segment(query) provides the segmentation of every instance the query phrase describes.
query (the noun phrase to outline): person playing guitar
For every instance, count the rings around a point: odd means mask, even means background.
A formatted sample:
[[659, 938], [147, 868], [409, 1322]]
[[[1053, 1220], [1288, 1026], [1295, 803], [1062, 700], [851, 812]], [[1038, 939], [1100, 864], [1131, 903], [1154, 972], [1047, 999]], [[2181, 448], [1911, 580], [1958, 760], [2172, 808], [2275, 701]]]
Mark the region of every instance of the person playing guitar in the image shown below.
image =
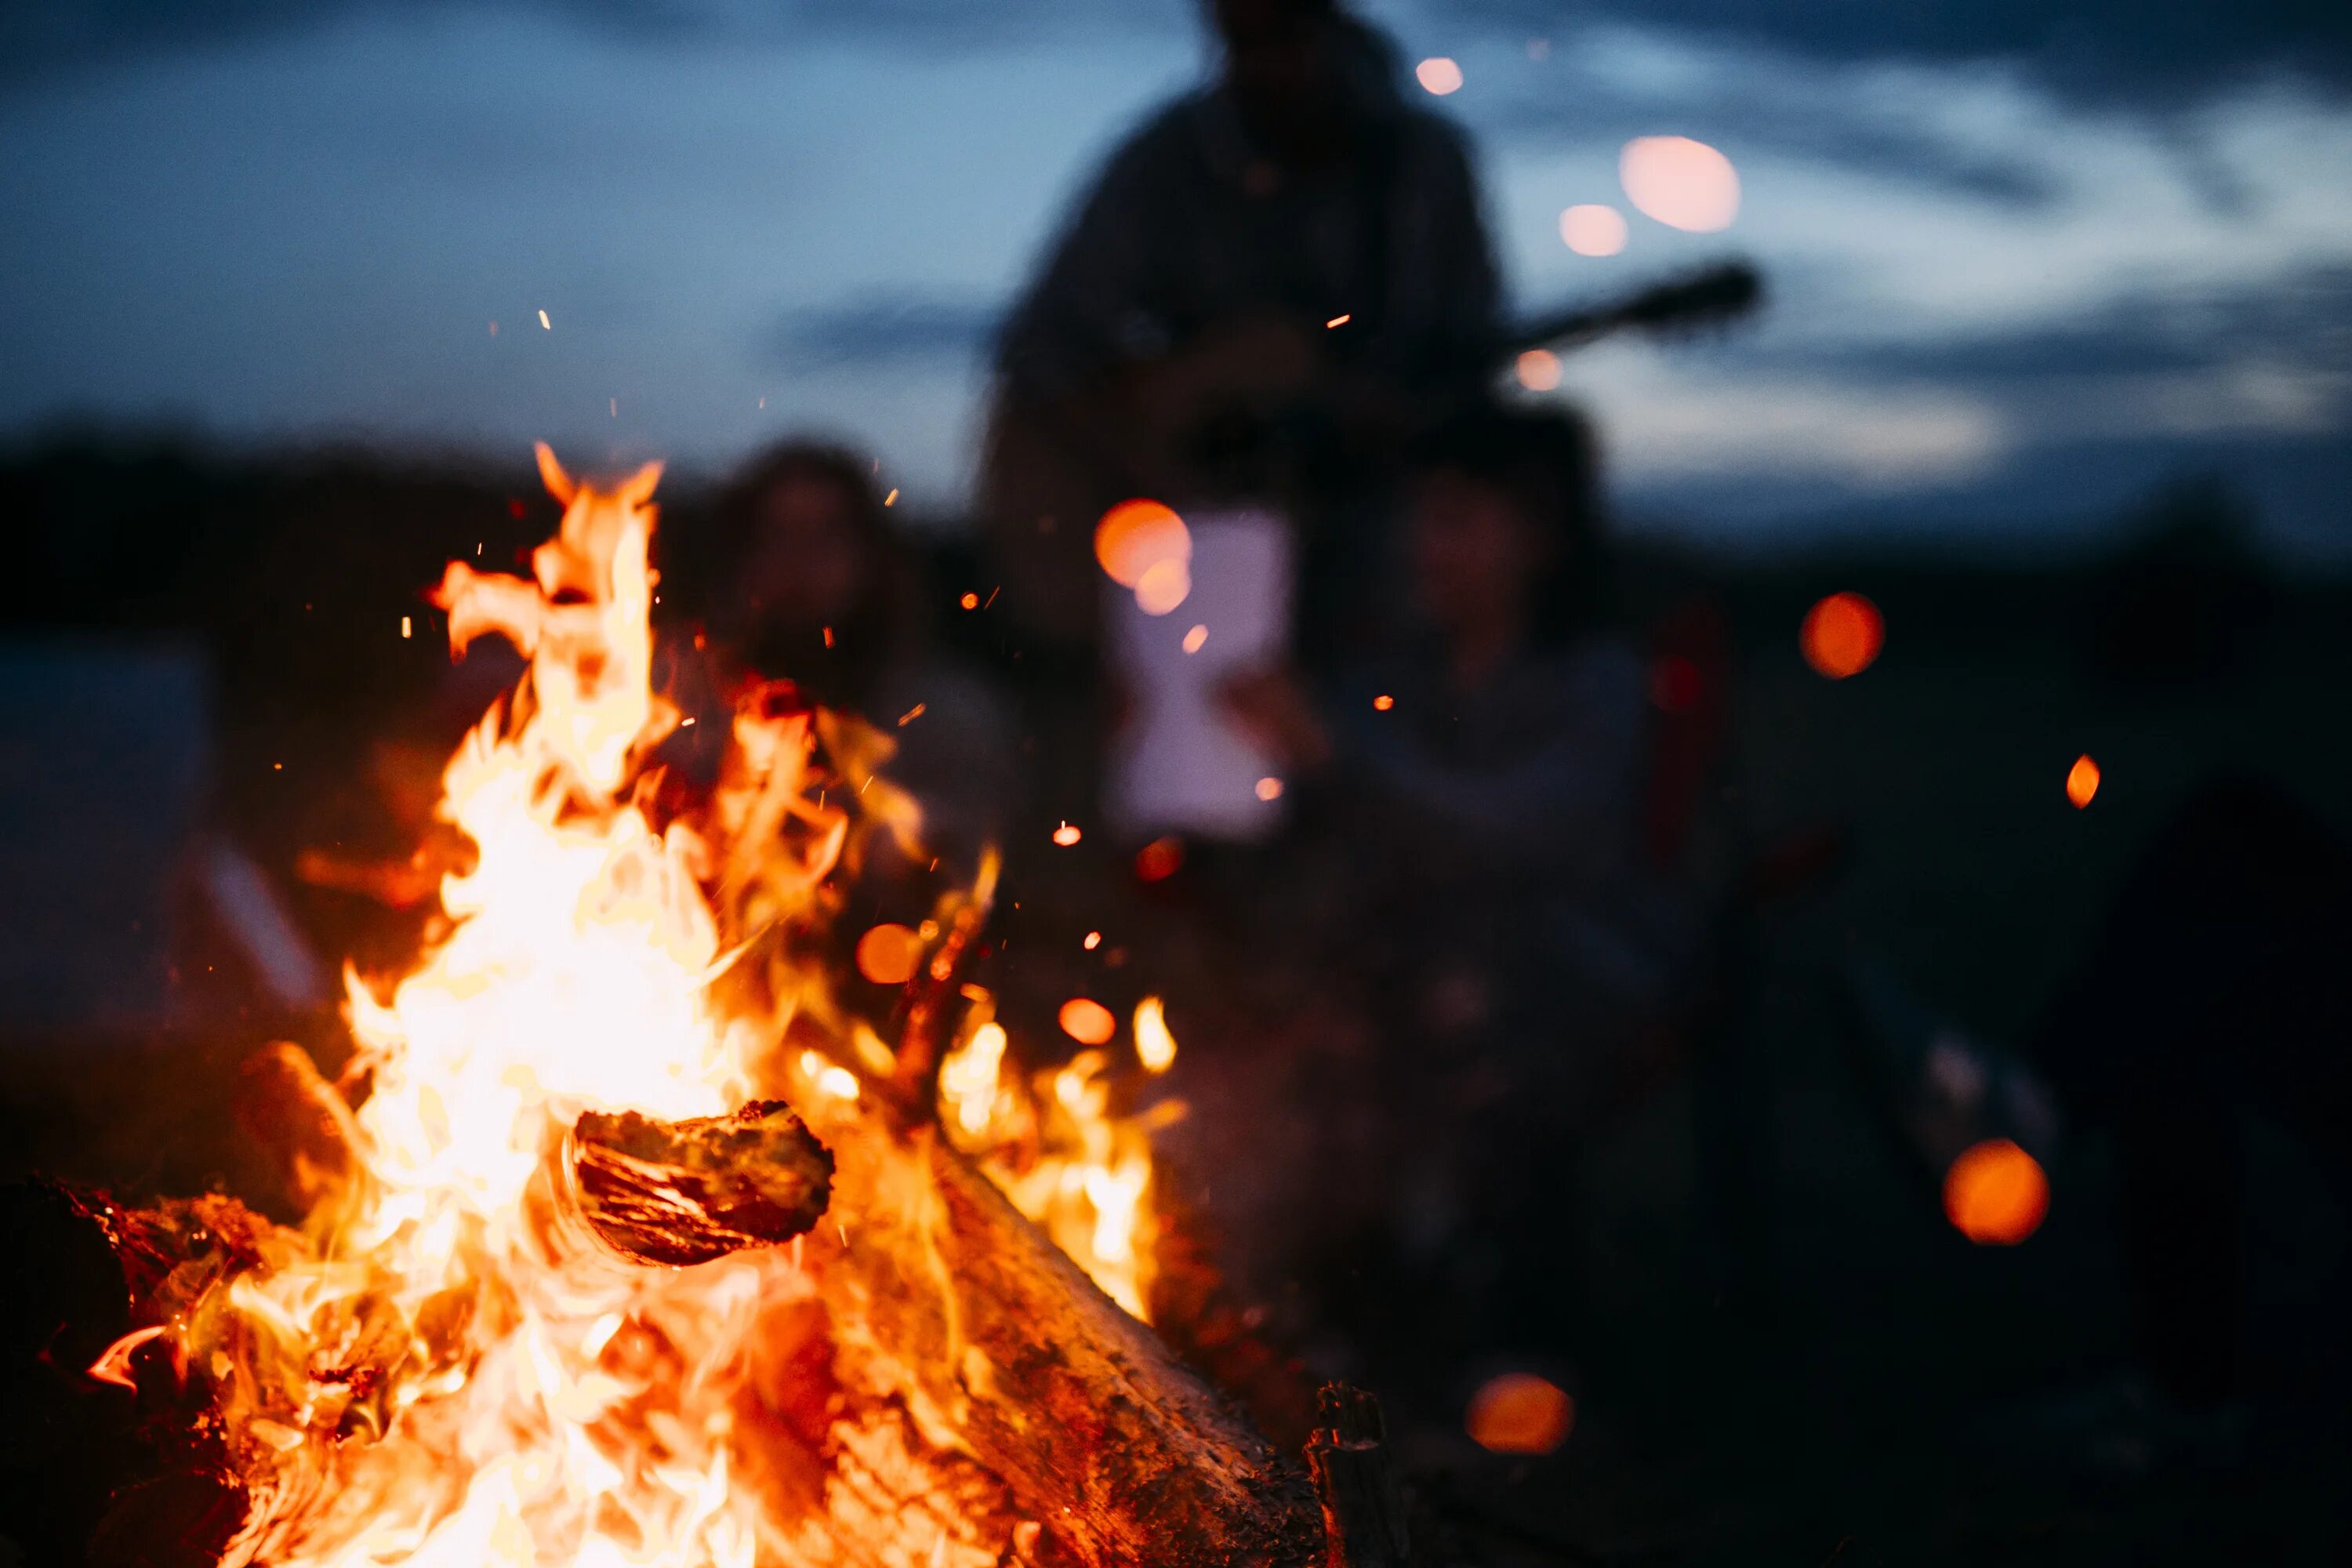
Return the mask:
[[1208, 0], [1224, 49], [1219, 80], [1159, 111], [1113, 157], [1002, 334], [980, 499], [1003, 575], [1002, 605], [1033, 643], [1082, 650], [1093, 643], [1097, 595], [1088, 541], [1097, 518], [1121, 499], [1147, 495], [1180, 507], [1239, 497], [1278, 502], [1311, 529], [1345, 506], [1401, 427], [1480, 383], [1496, 331], [1497, 285], [1467, 149], [1454, 126], [1404, 100], [1392, 46], [1331, 0]]

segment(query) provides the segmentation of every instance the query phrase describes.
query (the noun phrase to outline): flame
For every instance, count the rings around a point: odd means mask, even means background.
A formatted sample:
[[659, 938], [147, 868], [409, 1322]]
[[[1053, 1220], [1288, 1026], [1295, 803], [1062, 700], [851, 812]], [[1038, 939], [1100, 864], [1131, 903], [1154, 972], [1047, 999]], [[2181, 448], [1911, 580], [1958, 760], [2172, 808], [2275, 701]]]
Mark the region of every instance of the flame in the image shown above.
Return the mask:
[[[724, 1568], [835, 1561], [845, 1531], [859, 1562], [997, 1563], [1016, 1526], [958, 1504], [907, 1422], [887, 1412], [835, 1418], [821, 1463], [855, 1469], [799, 1479], [805, 1518], [794, 1518], [746, 1469], [773, 1461], [740, 1430], [758, 1407], [763, 1324], [818, 1300], [797, 1243], [668, 1270], [621, 1264], [568, 1226], [550, 1158], [582, 1112], [634, 1110], [671, 1121], [730, 1112], [777, 1078], [827, 1138], [853, 1136], [867, 1076], [891, 1075], [896, 1056], [809, 961], [777, 957], [754, 1004], [721, 984], [746, 952], [824, 920], [826, 879], [873, 829], [911, 839], [918, 814], [874, 774], [891, 743], [853, 720], [801, 709], [782, 686], [754, 685], [738, 706], [726, 772], [702, 811], [658, 820], [652, 753], [680, 719], [651, 686], [655, 464], [608, 488], [575, 481], [541, 445], [540, 471], [565, 513], [524, 579], [450, 563], [436, 594], [456, 652], [495, 634], [529, 657], [528, 676], [472, 730], [445, 769], [440, 814], [472, 843], [472, 863], [442, 878], [436, 935], [411, 972], [386, 985], [347, 970], [353, 1171], [254, 1268], [208, 1294], [183, 1319], [126, 1335], [89, 1372], [134, 1387], [132, 1352], [168, 1334], [176, 1363], [209, 1376], [224, 1436], [253, 1505], [224, 1563], [310, 1568], [569, 1564], [582, 1568]], [[1151, 1157], [1144, 1121], [1118, 1114], [1099, 1052], [1020, 1083], [985, 990], [964, 986], [968, 1009], [938, 1078], [942, 1125], [1124, 1308], [1143, 1316], [1150, 1286]], [[868, 931], [858, 957], [869, 976], [948, 981], [944, 921]], [[969, 906], [984, 910], [996, 872], [992, 859]], [[877, 1507], [882, 1496], [927, 1499], [919, 1508]], [[826, 1215], [845, 1244], [856, 1215]]]

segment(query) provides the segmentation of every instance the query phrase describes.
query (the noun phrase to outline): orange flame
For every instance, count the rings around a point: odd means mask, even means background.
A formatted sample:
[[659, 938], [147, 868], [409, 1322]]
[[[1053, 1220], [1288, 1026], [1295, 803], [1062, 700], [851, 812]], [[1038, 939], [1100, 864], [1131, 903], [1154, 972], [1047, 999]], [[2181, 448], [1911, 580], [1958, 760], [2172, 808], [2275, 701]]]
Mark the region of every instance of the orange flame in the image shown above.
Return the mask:
[[[173, 1326], [174, 1353], [206, 1377], [253, 1509], [223, 1562], [289, 1567], [718, 1568], [839, 1560], [828, 1542], [772, 1511], [738, 1430], [764, 1318], [816, 1297], [795, 1245], [669, 1270], [624, 1266], [567, 1232], [547, 1159], [582, 1112], [637, 1110], [673, 1121], [730, 1111], [779, 1075], [823, 1129], [855, 1129], [863, 1074], [890, 1075], [895, 1054], [835, 995], [827, 975], [781, 957], [758, 1005], [730, 999], [719, 984], [765, 933], [820, 920], [826, 879], [873, 827], [912, 840], [919, 814], [874, 773], [892, 742], [853, 720], [803, 710], [764, 685], [744, 694], [722, 779], [701, 816], [657, 822], [647, 759], [680, 720], [651, 687], [655, 465], [609, 488], [576, 482], [542, 445], [540, 470], [565, 513], [524, 580], [451, 563], [436, 594], [457, 652], [486, 634], [506, 637], [530, 660], [522, 683], [482, 719], [446, 765], [440, 814], [472, 843], [472, 864], [442, 878], [436, 937], [411, 973], [386, 986], [347, 970], [348, 1014], [365, 1092], [349, 1119], [357, 1173], [268, 1258]], [[1011, 1046], [984, 990], [965, 986], [969, 1010], [938, 1078], [942, 1125], [1118, 1301], [1139, 1317], [1149, 1297], [1151, 1158], [1143, 1121], [1114, 1113], [1103, 1058], [1091, 1050], [1026, 1086], [1003, 1071]], [[885, 1510], [828, 1472], [802, 1488], [831, 1525], [858, 1531], [857, 1561], [983, 1566], [1007, 1552], [949, 1503]], [[866, 931], [858, 967], [877, 981], [952, 977], [932, 921]], [[904, 1428], [835, 1425], [827, 1449], [918, 1494], [929, 1484]], [[155, 1327], [127, 1335], [98, 1360], [90, 1375], [121, 1384]], [[970, 901], [984, 910], [996, 875], [992, 857]], [[787, 1027], [824, 1044], [779, 1052]], [[854, 1215], [826, 1219], [846, 1242]]]

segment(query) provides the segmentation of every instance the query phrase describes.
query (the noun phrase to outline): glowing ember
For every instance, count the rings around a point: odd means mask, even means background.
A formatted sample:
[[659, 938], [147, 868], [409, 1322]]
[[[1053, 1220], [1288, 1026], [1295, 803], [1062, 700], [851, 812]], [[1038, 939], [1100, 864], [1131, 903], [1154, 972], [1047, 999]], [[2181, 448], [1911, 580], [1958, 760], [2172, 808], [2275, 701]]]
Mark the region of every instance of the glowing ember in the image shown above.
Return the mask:
[[1543, 1455], [1554, 1451], [1566, 1439], [1573, 1425], [1574, 1402], [1565, 1392], [1543, 1378], [1528, 1373], [1503, 1373], [1486, 1382], [1475, 1394], [1466, 1413], [1465, 1429], [1474, 1441], [1492, 1452], [1522, 1455]]
[[2038, 1162], [2021, 1147], [2003, 1138], [1976, 1143], [1958, 1156], [1948, 1170], [1944, 1185], [1944, 1205], [1948, 1220], [1969, 1239], [1980, 1245], [2014, 1246], [2030, 1237], [2041, 1226], [2049, 1207], [2048, 1180]]
[[2090, 805], [2100, 786], [2102, 774], [2099, 765], [2086, 753], [2078, 757], [2069, 770], [2065, 782], [2065, 793], [2071, 803], [2079, 809]]
[[1052, 835], [1052, 841], [1058, 847], [1072, 847], [1082, 840], [1082, 830], [1076, 826], [1066, 821], [1058, 826]]
[[1800, 647], [1808, 663], [1820, 674], [1832, 679], [1844, 679], [1864, 671], [1877, 658], [1884, 641], [1884, 620], [1874, 604], [1858, 593], [1840, 592], [1820, 600], [1807, 614], [1801, 626]]

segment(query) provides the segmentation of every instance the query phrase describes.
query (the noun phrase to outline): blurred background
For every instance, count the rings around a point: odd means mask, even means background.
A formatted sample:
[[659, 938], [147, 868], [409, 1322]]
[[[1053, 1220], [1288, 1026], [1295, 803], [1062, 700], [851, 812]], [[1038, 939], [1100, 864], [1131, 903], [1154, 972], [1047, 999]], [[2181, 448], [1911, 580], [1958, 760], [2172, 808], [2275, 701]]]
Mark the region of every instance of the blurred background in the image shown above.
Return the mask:
[[[1289, 815], [1235, 843], [1103, 804], [1142, 669], [1106, 669], [1088, 530], [1123, 484], [1042, 531], [988, 478], [1019, 389], [1091, 386], [1045, 349], [1086, 256], [1078, 212], [1145, 119], [1259, 47], [1317, 67], [1313, 0], [940, 3], [62, 1], [0, 15], [0, 499], [10, 554], [0, 656], [0, 1164], [163, 1192], [249, 1175], [226, 1106], [237, 1060], [271, 1034], [338, 1053], [334, 969], [413, 946], [419, 890], [385, 879], [426, 830], [438, 760], [513, 668], [459, 667], [425, 596], [449, 558], [509, 567], [556, 523], [530, 445], [594, 473], [665, 458], [666, 640], [713, 640], [885, 723], [923, 702], [904, 761], [944, 834], [1008, 847], [1007, 1006], [1050, 1057], [1062, 997], [1162, 991], [1185, 1052], [1170, 1190], [1208, 1218], [1282, 1350], [1387, 1391], [1452, 1561], [1616, 1563], [2331, 1562], [2346, 1548], [2344, 1393], [2347, 828], [2352, 811], [2352, 21], [2320, 4], [1360, 3], [1377, 118], [1467, 153], [1466, 278], [1492, 294], [1452, 368], [1391, 376], [1428, 405], [1377, 479], [1335, 489], [1262, 432], [1210, 479], [1151, 485], [1186, 514], [1272, 498], [1301, 538], [1297, 624], [1218, 691]], [[1522, 339], [1505, 328], [1741, 262], [1763, 298], [1683, 330]], [[1604, 576], [1607, 603], [1478, 662], [1479, 570]], [[1093, 209], [1129, 272], [1248, 270], [1213, 238], [1183, 255], [1182, 191], [1140, 187]], [[1239, 93], [1242, 126], [1285, 178], [1369, 179], [1373, 214], [1417, 212], [1377, 139], [1283, 153]], [[1124, 374], [1218, 325], [1206, 307], [1130, 328], [1116, 297], [1077, 310]], [[1426, 689], [1451, 724], [1405, 745], [1353, 732]], [[1369, 241], [1402, 300], [1420, 250]], [[2021, 1159], [1972, 1198], [1963, 1155]], [[1477, 556], [1482, 498], [1519, 517]], [[844, 584], [807, 587], [800, 563], [830, 549]], [[1330, 340], [1367, 306], [1327, 289]], [[1617, 984], [1602, 948], [1655, 978]]]

